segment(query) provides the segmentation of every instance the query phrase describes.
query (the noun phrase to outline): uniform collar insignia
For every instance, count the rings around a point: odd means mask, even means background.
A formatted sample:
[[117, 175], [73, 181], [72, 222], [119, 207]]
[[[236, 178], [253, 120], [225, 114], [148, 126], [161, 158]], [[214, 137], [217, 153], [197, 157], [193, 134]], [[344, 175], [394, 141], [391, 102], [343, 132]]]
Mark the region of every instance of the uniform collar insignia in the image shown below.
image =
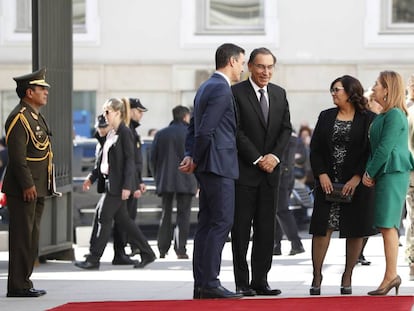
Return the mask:
[[38, 115], [36, 113], [32, 112], [31, 113], [32, 117], [36, 120], [38, 120]]

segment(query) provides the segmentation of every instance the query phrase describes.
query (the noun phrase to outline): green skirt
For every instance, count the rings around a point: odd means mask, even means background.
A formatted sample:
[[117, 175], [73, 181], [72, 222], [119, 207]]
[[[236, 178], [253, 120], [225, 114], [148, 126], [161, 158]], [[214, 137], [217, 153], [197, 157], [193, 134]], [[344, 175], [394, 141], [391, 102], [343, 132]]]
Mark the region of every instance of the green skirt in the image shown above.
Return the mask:
[[404, 205], [409, 183], [410, 172], [396, 172], [394, 173], [389, 173], [381, 175], [376, 181], [375, 188], [375, 203], [374, 222], [374, 226], [378, 228], [392, 228], [394, 227], [398, 229], [400, 227], [402, 212]]

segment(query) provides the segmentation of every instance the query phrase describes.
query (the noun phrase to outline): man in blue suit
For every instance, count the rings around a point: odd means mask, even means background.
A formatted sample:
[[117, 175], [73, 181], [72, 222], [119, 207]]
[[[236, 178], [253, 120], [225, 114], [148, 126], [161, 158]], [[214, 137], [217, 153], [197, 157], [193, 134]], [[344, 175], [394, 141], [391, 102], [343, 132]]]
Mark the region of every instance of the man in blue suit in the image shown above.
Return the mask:
[[180, 166], [180, 171], [190, 173], [195, 171], [200, 187], [198, 224], [194, 240], [193, 267], [194, 283], [194, 298], [240, 298], [242, 295], [231, 292], [222, 286], [218, 277], [220, 271], [222, 250], [232, 226], [234, 214], [234, 202], [235, 180], [239, 175], [236, 142], [236, 115], [234, 99], [230, 87], [232, 82], [239, 81], [245, 62], [244, 58], [245, 50], [235, 45], [226, 43], [220, 46], [215, 53], [216, 71], [208, 80], [201, 85], [194, 99], [194, 112], [189, 124], [186, 142], [186, 155]]

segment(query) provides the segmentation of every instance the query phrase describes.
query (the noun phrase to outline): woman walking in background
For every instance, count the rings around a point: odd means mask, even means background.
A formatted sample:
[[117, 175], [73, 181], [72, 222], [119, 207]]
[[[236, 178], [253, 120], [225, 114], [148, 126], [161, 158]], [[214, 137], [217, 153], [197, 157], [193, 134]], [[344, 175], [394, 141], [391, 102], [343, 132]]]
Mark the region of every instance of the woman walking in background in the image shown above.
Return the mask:
[[374, 224], [382, 234], [386, 265], [384, 276], [378, 289], [368, 292], [369, 295], [385, 295], [394, 287], [397, 293], [402, 280], [397, 273], [397, 263], [399, 242], [398, 233], [403, 208], [408, 187], [410, 171], [414, 169], [414, 161], [408, 147], [408, 131], [407, 110], [405, 102], [405, 88], [401, 77], [398, 73], [391, 71], [383, 71], [379, 75], [372, 89], [374, 98], [383, 108], [382, 113], [378, 115], [372, 124], [370, 132], [371, 156], [367, 164], [366, 171], [363, 177], [363, 184], [369, 187], [375, 186], [375, 197]]
[[99, 269], [100, 261], [111, 234], [113, 221], [128, 234], [131, 239], [131, 243], [138, 246], [141, 252], [141, 262], [135, 264], [133, 268], [142, 268], [155, 260], [155, 254], [135, 223], [130, 217], [127, 211], [126, 201], [132, 195], [136, 198], [140, 196], [140, 191], [135, 179], [135, 168], [133, 134], [128, 125], [130, 118], [130, 108], [128, 100], [124, 97], [122, 100], [115, 98], [111, 98], [103, 105], [104, 115], [106, 120], [111, 129], [108, 133], [100, 155], [97, 161], [100, 173], [105, 180], [105, 193], [96, 209], [97, 219], [97, 230], [93, 230], [90, 242], [90, 252], [85, 261], [79, 261], [75, 262], [75, 266], [84, 269]]

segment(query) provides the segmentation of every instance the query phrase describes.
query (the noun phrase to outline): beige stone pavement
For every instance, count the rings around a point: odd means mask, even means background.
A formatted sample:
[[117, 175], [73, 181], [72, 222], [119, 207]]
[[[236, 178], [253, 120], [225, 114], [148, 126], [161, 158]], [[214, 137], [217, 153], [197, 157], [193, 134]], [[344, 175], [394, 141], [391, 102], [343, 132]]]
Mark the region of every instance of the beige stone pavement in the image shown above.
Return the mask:
[[[153, 263], [142, 270], [134, 269], [130, 266], [115, 266], [111, 265], [112, 255], [112, 245], [108, 244], [101, 262], [101, 267], [99, 271], [86, 271], [75, 267], [72, 262], [62, 261], [50, 261], [35, 268], [32, 278], [36, 288], [46, 289], [49, 294], [38, 298], [6, 298], [7, 268], [8, 252], [0, 252], [0, 310], [25, 311], [46, 310], [69, 302], [82, 301], [139, 300], [160, 300], [191, 299], [193, 289], [191, 260], [178, 260], [172, 252], [163, 259], [158, 259]], [[268, 277], [271, 287], [281, 289], [283, 294], [273, 299], [292, 297], [308, 297], [309, 289], [312, 278], [311, 250], [311, 241], [307, 235], [303, 240], [306, 252], [295, 256], [287, 256], [291, 244], [287, 241], [282, 241], [282, 248], [283, 256], [273, 256], [273, 265]], [[379, 235], [370, 238], [366, 247], [365, 257], [373, 263], [369, 266], [356, 266], [353, 278], [353, 295], [364, 295], [378, 286], [382, 278], [385, 266], [383, 252], [382, 240]], [[322, 296], [334, 296], [339, 295], [341, 275], [344, 267], [345, 240], [333, 238], [326, 258], [323, 273]], [[222, 269], [220, 276], [221, 281], [225, 287], [234, 290], [231, 250], [230, 243], [226, 243], [223, 253]], [[403, 282], [400, 288], [400, 295], [414, 295], [414, 281], [409, 281], [408, 276], [409, 270], [404, 260], [402, 246], [399, 253], [398, 270]], [[74, 245], [76, 259], [81, 260], [88, 249]], [[189, 241], [188, 250], [190, 255], [192, 251], [192, 241]], [[156, 241], [149, 241], [156, 252]]]

